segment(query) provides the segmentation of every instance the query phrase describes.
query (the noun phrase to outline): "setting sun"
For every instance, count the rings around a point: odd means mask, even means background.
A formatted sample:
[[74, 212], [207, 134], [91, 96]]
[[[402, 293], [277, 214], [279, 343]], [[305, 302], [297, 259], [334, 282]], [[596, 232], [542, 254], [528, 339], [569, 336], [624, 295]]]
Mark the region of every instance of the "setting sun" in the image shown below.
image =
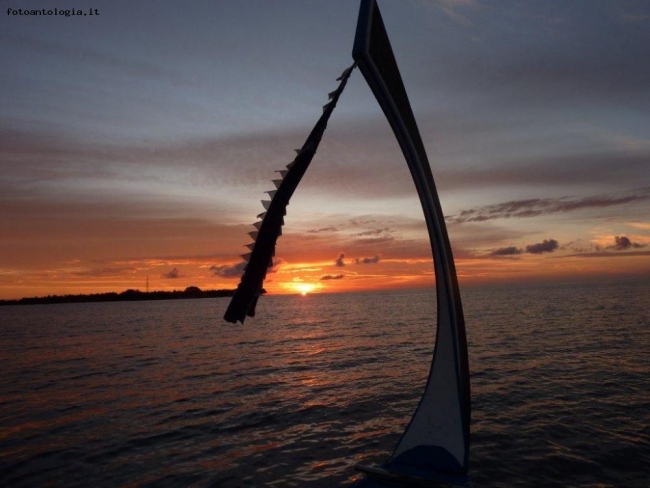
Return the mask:
[[304, 283], [294, 284], [296, 290], [302, 294], [304, 296], [311, 292], [315, 289], [315, 285], [311, 284]]

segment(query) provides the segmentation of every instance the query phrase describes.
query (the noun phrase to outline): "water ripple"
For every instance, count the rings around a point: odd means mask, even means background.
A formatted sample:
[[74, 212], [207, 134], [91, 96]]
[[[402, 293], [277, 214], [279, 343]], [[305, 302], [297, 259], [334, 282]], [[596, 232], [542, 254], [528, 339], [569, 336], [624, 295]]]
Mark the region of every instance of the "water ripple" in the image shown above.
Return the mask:
[[[242, 326], [223, 325], [220, 320], [228, 300], [211, 300], [6, 307], [0, 309], [2, 375], [0, 379], [0, 486], [195, 487], [326, 487], [351, 484], [360, 476], [353, 471], [354, 463], [380, 463], [389, 456], [419, 400], [426, 379], [434, 336], [435, 302], [431, 291], [301, 297], [266, 297], [260, 301], [258, 317]], [[650, 487], [650, 362], [650, 315], [643, 297], [649, 296], [647, 284], [595, 284], [506, 288], [472, 288], [463, 291], [467, 322], [473, 399], [471, 478], [474, 487]]]

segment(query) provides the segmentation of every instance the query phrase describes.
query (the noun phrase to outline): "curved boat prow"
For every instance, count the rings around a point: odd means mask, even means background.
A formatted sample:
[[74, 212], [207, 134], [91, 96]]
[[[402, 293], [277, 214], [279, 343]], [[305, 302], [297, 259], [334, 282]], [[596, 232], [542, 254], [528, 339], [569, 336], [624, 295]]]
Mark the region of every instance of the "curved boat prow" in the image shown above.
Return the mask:
[[242, 256], [246, 262], [241, 280], [224, 315], [225, 320], [232, 323], [243, 322], [247, 316], [253, 317], [258, 299], [262, 292], [262, 286], [268, 269], [272, 267], [277, 239], [281, 235], [287, 208], [290, 199], [308, 168], [316, 152], [324, 133], [331, 115], [340, 97], [355, 66], [355, 64], [345, 69], [338, 79], [340, 85], [328, 95], [329, 101], [323, 107], [323, 112], [301, 148], [296, 150], [297, 156], [282, 170], [278, 170], [280, 177], [272, 181], [276, 189], [266, 192], [271, 200], [262, 201], [265, 211], [257, 216], [260, 220], [253, 224], [256, 230], [249, 233], [254, 242], [246, 246], [252, 251]]
[[277, 239], [280, 235], [290, 198], [310, 165], [326, 128], [328, 121], [354, 67], [358, 66], [387, 118], [403, 152], [415, 184], [423, 210], [431, 243], [436, 283], [437, 307], [437, 332], [430, 372], [422, 399], [394, 451], [390, 461], [380, 468], [358, 467], [369, 476], [363, 483], [367, 487], [406, 485], [464, 484], [468, 471], [470, 419], [470, 383], [465, 326], [454, 262], [443, 214], [426, 153], [377, 4], [375, 0], [362, 0], [353, 51], [354, 64], [345, 70], [338, 79], [340, 83], [337, 89], [329, 94], [330, 101], [324, 106], [322, 114], [293, 161], [280, 171], [280, 178], [272, 181], [277, 189], [268, 192], [270, 200], [262, 202], [266, 211], [258, 215], [259, 221], [254, 224], [256, 230], [249, 233], [255, 242], [247, 245], [251, 252], [242, 256], [248, 263], [239, 285], [224, 316], [224, 320], [235, 323], [255, 314], [255, 308], [267, 271], [271, 267]]
[[436, 281], [437, 307], [438, 314], [436, 340], [430, 372], [423, 397], [388, 463], [380, 469], [395, 475], [427, 480], [461, 483], [467, 476], [469, 452], [470, 398], [469, 370], [464, 319], [454, 262], [443, 214], [426, 153], [392, 50], [376, 0], [362, 0], [353, 51], [353, 57], [387, 118], [404, 154], [417, 189], [424, 213], [432, 248]]

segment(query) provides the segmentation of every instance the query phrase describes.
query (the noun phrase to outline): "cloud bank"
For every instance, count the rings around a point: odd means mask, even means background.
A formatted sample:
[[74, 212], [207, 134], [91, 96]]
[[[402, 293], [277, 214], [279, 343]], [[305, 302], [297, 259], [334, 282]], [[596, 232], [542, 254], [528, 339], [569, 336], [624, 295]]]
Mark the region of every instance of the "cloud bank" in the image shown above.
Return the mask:
[[563, 197], [555, 198], [515, 200], [463, 210], [458, 214], [449, 217], [450, 222], [458, 224], [473, 222], [481, 222], [498, 219], [517, 218], [525, 218], [551, 214], [569, 212], [586, 209], [601, 208], [609, 207], [636, 202], [650, 200], [650, 189], [645, 188], [631, 195], [625, 196], [601, 196], [578, 198]]

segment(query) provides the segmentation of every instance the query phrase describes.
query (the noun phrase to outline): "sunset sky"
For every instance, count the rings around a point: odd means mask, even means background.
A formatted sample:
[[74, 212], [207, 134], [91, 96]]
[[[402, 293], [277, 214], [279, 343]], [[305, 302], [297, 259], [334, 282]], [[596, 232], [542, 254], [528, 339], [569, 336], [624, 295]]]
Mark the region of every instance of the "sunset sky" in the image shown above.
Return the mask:
[[[79, 2], [18, 0], [0, 3], [0, 298], [145, 289], [147, 275], [151, 289], [234, 288], [239, 280], [238, 263], [267, 189], [304, 141], [342, 70], [349, 65], [359, 3], [354, 0], [299, 0], [83, 1], [83, 10], [98, 9], [94, 16], [45, 16], [7, 15], [7, 9], [80, 8]], [[447, 221], [461, 284], [602, 280], [650, 275], [650, 4], [645, 1], [573, 1], [378, 0], [425, 144]], [[279, 259], [264, 285], [272, 293], [297, 292], [304, 286], [321, 292], [427, 286], [433, 283], [431, 255], [423, 216], [409, 172], [391, 130], [359, 71], [355, 71], [342, 96], [316, 157], [290, 204], [276, 255]]]

